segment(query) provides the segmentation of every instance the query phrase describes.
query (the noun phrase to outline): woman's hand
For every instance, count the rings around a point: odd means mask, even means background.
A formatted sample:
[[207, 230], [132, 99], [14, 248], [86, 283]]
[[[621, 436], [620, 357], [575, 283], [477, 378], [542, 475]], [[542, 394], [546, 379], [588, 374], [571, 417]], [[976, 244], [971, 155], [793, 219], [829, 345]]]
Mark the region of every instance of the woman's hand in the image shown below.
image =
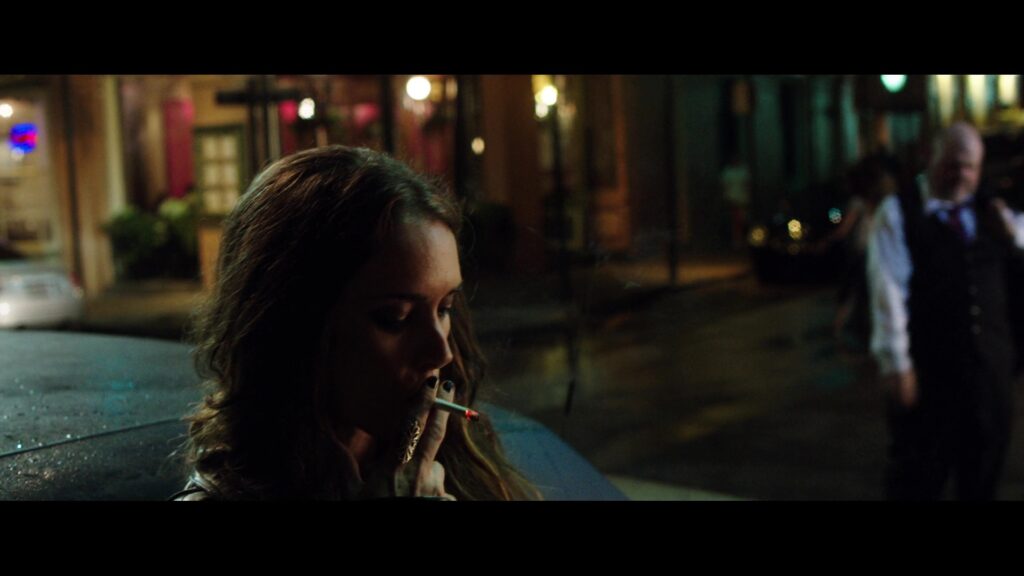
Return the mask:
[[382, 453], [384, 461], [368, 481], [365, 492], [376, 496], [405, 497], [417, 497], [448, 500], [456, 500], [444, 490], [445, 472], [441, 464], [435, 460], [445, 435], [449, 412], [433, 408], [434, 397], [452, 401], [455, 394], [454, 385], [450, 380], [439, 386], [437, 377], [432, 377], [425, 385], [402, 422], [402, 429], [393, 445]]

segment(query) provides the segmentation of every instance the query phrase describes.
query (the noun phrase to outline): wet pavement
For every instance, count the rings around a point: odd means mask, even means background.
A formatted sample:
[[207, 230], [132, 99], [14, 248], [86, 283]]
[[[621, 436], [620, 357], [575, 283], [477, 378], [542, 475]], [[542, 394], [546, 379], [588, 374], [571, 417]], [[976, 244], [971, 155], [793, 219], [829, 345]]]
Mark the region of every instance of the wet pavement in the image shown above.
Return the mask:
[[[582, 454], [629, 496], [644, 499], [880, 500], [886, 441], [882, 398], [865, 355], [840, 348], [830, 331], [835, 293], [831, 287], [767, 286], [757, 283], [742, 260], [720, 259], [688, 262], [680, 271], [680, 287], [666, 288], [668, 273], [658, 263], [604, 264], [573, 273], [574, 302], [566, 306], [558, 298], [558, 278], [548, 275], [512, 279], [491, 278], [467, 285], [477, 331], [491, 366], [481, 398], [542, 422]], [[202, 296], [197, 286], [184, 283], [168, 287], [157, 284], [118, 289], [91, 303], [85, 329], [95, 332], [140, 335], [180, 341], [188, 314]], [[1001, 498], [1024, 500], [1024, 427], [1017, 425]], [[1024, 421], [1024, 402], [1018, 393], [1017, 423]]]
[[[751, 278], [667, 295], [645, 306], [616, 313], [577, 333], [579, 374], [568, 416], [565, 409], [571, 375], [567, 336], [556, 334], [489, 341], [485, 344], [492, 366], [489, 399], [532, 416], [554, 430], [609, 477], [634, 483], [650, 499], [672, 498], [671, 486], [689, 490], [674, 492], [677, 499], [712, 499], [722, 496], [746, 499], [793, 500], [881, 500], [886, 441], [882, 398], [865, 355], [841, 348], [830, 334], [834, 296], [831, 288], [765, 287]], [[1024, 438], [1018, 425], [1002, 494], [1003, 499], [1024, 499]], [[1024, 417], [1024, 407], [1018, 395], [1017, 418]]]

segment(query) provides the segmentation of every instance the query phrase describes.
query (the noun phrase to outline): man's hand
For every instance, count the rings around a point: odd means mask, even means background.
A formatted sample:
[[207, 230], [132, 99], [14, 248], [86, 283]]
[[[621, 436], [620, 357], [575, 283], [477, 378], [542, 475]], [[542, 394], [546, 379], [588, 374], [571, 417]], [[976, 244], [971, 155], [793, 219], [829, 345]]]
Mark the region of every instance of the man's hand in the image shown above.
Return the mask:
[[904, 372], [898, 372], [883, 376], [882, 383], [885, 390], [899, 405], [905, 408], [910, 408], [917, 404], [918, 396], [918, 389], [916, 375], [915, 371], [912, 369]]
[[1002, 198], [992, 198], [980, 216], [986, 220], [987, 228], [993, 232], [996, 236], [1006, 243], [1013, 244], [1016, 236], [1016, 230], [1012, 216], [1012, 212]]

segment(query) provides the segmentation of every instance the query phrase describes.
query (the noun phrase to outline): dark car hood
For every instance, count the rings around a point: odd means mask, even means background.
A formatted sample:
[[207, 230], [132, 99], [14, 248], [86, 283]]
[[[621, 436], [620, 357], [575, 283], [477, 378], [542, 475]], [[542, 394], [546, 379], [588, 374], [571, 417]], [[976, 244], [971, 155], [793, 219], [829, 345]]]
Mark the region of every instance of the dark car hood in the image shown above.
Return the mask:
[[[170, 456], [185, 440], [186, 426], [182, 419], [202, 397], [188, 346], [178, 343], [140, 338], [45, 332], [0, 333], [0, 500], [140, 500], [165, 498], [180, 487], [186, 474], [179, 459]], [[550, 499], [624, 499], [623, 495], [574, 450], [537, 422], [490, 405], [480, 406], [492, 418], [510, 458]]]

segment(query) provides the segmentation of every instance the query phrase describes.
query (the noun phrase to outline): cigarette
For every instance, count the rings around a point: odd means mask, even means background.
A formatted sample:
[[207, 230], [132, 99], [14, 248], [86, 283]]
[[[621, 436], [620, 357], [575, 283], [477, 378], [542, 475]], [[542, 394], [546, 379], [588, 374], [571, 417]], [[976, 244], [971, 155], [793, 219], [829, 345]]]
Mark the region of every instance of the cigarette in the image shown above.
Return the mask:
[[450, 412], [464, 415], [467, 420], [476, 421], [479, 419], [480, 414], [476, 411], [464, 406], [438, 398], [435, 398], [433, 403], [434, 407]]

